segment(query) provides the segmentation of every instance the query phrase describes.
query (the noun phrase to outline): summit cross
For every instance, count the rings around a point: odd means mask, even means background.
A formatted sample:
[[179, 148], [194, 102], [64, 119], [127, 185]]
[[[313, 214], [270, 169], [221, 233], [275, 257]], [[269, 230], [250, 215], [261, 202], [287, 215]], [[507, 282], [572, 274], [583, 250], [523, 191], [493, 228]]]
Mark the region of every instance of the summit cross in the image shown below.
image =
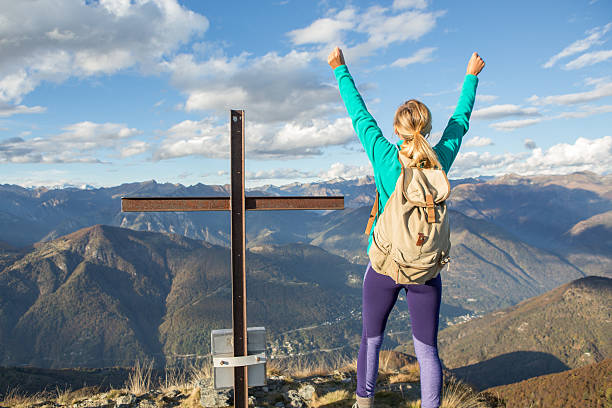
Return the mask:
[[[232, 320], [234, 357], [247, 356], [247, 322], [246, 315], [245, 214], [246, 210], [337, 210], [344, 209], [344, 196], [305, 196], [245, 197], [245, 177], [244, 173], [245, 163], [245, 117], [244, 110], [230, 110], [231, 197], [121, 197], [122, 212], [146, 212], [165, 211], [169, 212], [196, 211], [231, 211], [231, 263], [232, 285]], [[248, 382], [246, 366], [235, 366], [234, 371], [234, 403], [236, 408], [248, 408]]]

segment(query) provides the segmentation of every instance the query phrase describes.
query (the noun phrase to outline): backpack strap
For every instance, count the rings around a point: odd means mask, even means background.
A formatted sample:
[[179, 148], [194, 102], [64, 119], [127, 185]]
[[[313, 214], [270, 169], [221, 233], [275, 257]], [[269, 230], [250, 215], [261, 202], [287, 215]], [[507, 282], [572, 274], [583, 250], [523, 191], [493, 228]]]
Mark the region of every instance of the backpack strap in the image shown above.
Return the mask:
[[[378, 215], [379, 203], [379, 193], [377, 189], [376, 190], [376, 196], [368, 221], [365, 231], [365, 234], [369, 236], [372, 227], [375, 219], [377, 219]], [[395, 146], [397, 151], [398, 157], [398, 159], [402, 168], [402, 175], [400, 176], [403, 176], [403, 167], [402, 162], [399, 155], [400, 149], [396, 144]]]
[[370, 214], [366, 228], [365, 233], [365, 234], [369, 236], [370, 232], [371, 229], [375, 219], [378, 215], [379, 197], [379, 193], [377, 189], [376, 192], [376, 196], [375, 201]]
[[433, 196], [430, 194], [426, 194], [426, 198], [427, 218], [427, 222], [431, 224], [431, 223], [435, 223], [435, 216], [434, 203]]

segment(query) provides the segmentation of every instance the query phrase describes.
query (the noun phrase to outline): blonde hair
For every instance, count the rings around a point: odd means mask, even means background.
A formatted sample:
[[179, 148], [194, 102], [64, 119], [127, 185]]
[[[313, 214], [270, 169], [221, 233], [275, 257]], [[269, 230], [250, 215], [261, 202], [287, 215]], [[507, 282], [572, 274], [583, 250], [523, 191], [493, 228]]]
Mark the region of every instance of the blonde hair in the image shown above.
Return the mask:
[[407, 160], [410, 166], [426, 168], [442, 168], [438, 159], [437, 155], [426, 139], [431, 131], [432, 127], [431, 122], [431, 112], [422, 102], [412, 99], [403, 103], [397, 110], [394, 117], [394, 128], [400, 138], [404, 140], [400, 152]]

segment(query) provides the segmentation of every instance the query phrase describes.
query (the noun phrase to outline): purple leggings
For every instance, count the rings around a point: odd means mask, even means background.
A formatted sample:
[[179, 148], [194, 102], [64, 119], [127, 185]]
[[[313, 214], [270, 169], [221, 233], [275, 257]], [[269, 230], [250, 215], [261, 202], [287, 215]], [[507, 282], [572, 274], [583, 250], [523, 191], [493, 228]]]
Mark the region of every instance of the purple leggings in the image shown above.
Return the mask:
[[441, 280], [440, 275], [422, 285], [396, 284], [391, 277], [377, 273], [369, 262], [364, 278], [362, 316], [363, 321], [362, 336], [357, 365], [357, 395], [361, 397], [373, 397], [378, 371], [379, 353], [388, 317], [396, 301], [398, 294], [403, 288], [406, 292], [406, 297], [410, 315], [415, 351], [420, 367], [421, 391], [421, 408], [435, 408], [439, 406], [442, 381], [442, 372], [437, 350], [437, 338], [441, 297]]

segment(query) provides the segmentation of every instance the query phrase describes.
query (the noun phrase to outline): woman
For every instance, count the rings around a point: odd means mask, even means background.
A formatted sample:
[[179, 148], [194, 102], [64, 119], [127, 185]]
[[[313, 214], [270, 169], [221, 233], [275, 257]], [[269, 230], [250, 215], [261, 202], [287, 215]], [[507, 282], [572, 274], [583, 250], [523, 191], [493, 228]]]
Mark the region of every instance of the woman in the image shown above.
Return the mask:
[[[408, 100], [397, 109], [394, 119], [394, 132], [401, 140], [395, 145], [388, 141], [367, 109], [356, 87], [345, 63], [341, 49], [337, 47], [329, 54], [328, 63], [332, 68], [339, 85], [340, 93], [359, 138], [373, 166], [376, 186], [379, 193], [379, 211], [384, 208], [401, 172], [401, 165], [398, 159], [397, 148], [412, 165], [428, 168], [441, 167], [447, 174], [459, 150], [462, 138], [468, 130], [479, 75], [485, 64], [477, 53], [473, 53], [468, 63], [467, 70], [458, 104], [444, 131], [441, 139], [433, 149], [426, 140], [431, 131], [431, 114], [428, 108], [417, 100]], [[421, 408], [439, 407], [442, 383], [442, 371], [437, 349], [437, 337], [441, 296], [441, 280], [440, 275], [422, 284], [399, 285], [391, 277], [376, 272], [369, 262], [364, 277], [362, 315], [363, 322], [361, 343], [358, 356], [356, 402], [353, 408], [369, 408], [373, 406], [374, 390], [378, 373], [379, 353], [388, 316], [396, 301], [399, 292], [404, 288], [410, 314], [415, 351], [420, 367], [421, 391]], [[372, 241], [373, 227], [368, 238], [368, 252]]]

